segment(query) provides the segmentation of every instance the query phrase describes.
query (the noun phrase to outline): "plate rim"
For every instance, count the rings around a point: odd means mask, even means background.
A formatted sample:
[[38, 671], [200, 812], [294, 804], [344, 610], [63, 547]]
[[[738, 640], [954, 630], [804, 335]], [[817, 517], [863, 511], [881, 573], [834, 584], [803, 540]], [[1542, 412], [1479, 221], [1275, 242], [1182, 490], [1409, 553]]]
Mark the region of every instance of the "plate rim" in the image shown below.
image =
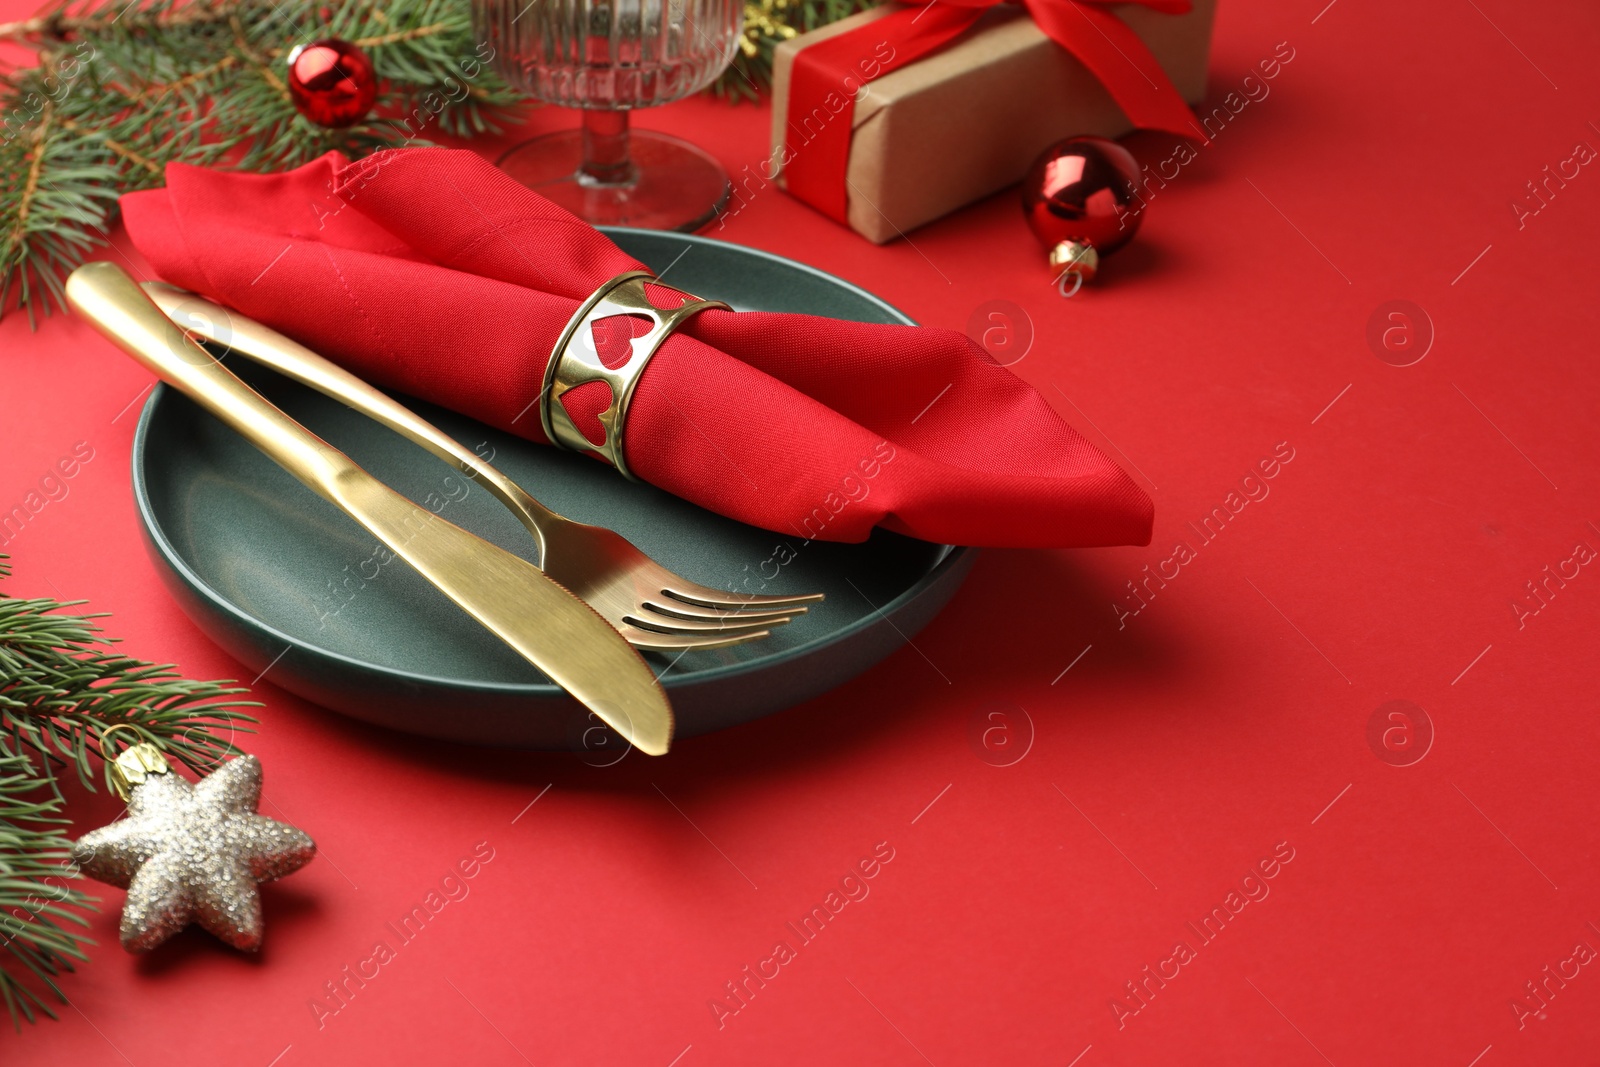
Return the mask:
[[[193, 570], [176, 548], [155, 515], [145, 474], [147, 444], [156, 412], [172, 388], [159, 380], [142, 406], [130, 450], [132, 488], [137, 515], [149, 543], [165, 565], [195, 594], [249, 631], [269, 636], [294, 650], [403, 683], [468, 692], [553, 699], [565, 692], [553, 682], [500, 682], [436, 676], [377, 663], [312, 644], [280, 630], [226, 598]], [[970, 547], [943, 544], [932, 566], [913, 583], [883, 605], [870, 605], [873, 610], [850, 624], [783, 651], [777, 661], [764, 657], [711, 667], [677, 676], [657, 674], [660, 684], [668, 690], [720, 682], [753, 672], [770, 670], [780, 662], [791, 661], [853, 637], [921, 595], [925, 588], [941, 580], [946, 572], [977, 550]], [[606, 235], [670, 237], [697, 245], [725, 248], [804, 272], [848, 290], [882, 309], [902, 325], [918, 325], [908, 315], [874, 294], [849, 281], [815, 267], [770, 252], [698, 235], [624, 227], [597, 227]]]

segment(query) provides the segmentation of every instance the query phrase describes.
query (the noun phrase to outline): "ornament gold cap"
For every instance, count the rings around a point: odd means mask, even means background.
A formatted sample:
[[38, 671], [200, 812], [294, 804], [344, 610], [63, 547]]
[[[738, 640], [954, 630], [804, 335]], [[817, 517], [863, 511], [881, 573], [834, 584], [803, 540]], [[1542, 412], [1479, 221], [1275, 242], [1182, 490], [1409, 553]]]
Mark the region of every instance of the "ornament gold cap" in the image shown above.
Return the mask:
[[147, 741], [138, 740], [112, 759], [106, 751], [106, 740], [118, 730], [126, 730], [137, 738], [141, 736], [135, 727], [124, 724], [117, 724], [106, 730], [98, 740], [102, 757], [107, 759], [108, 774], [112, 787], [121, 800], [127, 801], [134, 786], [143, 783], [150, 775], [170, 773], [171, 768], [165, 756], [157, 746]]
[[1049, 256], [1049, 263], [1052, 270], [1059, 277], [1069, 274], [1076, 274], [1085, 282], [1093, 281], [1098, 271], [1099, 255], [1093, 246], [1086, 241], [1064, 240], [1055, 245], [1051, 250]]

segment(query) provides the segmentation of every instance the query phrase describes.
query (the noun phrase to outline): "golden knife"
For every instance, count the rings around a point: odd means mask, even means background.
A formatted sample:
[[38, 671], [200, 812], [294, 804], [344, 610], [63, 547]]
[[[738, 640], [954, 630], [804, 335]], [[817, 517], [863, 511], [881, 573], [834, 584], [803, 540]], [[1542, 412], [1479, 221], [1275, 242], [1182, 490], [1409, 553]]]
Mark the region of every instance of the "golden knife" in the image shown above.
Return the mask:
[[120, 348], [223, 421], [318, 494], [352, 517], [474, 618], [595, 713], [641, 751], [658, 756], [668, 751], [674, 719], [665, 692], [644, 660], [599, 614], [532, 564], [448, 522], [382, 484], [338, 450], [318, 438], [244, 383], [169, 319], [122, 269], [108, 262], [94, 262], [75, 269], [65, 285], [68, 303]]

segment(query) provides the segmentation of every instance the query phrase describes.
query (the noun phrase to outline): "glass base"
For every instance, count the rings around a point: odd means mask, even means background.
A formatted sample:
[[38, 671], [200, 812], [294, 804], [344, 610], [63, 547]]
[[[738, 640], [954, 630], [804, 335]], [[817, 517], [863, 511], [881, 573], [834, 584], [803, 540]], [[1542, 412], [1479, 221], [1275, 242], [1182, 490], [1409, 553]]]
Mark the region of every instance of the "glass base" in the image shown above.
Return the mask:
[[580, 128], [543, 135], [508, 150], [497, 163], [508, 175], [592, 224], [690, 232], [707, 225], [726, 206], [732, 189], [726, 172], [711, 156], [692, 144], [667, 135], [634, 129], [628, 133], [632, 181], [605, 184], [581, 173], [584, 134]]

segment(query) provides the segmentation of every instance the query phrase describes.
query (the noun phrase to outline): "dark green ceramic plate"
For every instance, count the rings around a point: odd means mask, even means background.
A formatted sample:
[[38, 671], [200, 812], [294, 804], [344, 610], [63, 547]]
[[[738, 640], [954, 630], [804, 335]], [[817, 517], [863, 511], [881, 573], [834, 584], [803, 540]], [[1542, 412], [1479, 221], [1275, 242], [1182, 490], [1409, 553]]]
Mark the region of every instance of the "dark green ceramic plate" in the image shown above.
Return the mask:
[[[142, 413], [133, 448], [133, 489], [151, 553], [175, 597], [198, 626], [257, 675], [324, 707], [398, 730], [461, 741], [549, 748], [616, 747], [597, 721], [398, 560], [379, 566], [371, 536], [189, 400], [163, 385], [154, 390]], [[498, 467], [544, 502], [571, 517], [612, 527], [673, 570], [710, 586], [777, 593], [824, 592], [828, 600], [768, 639], [727, 650], [688, 653], [675, 660], [649, 654], [674, 704], [680, 738], [723, 728], [814, 698], [867, 669], [916, 634], [952, 596], [976, 555], [969, 549], [931, 544], [879, 531], [865, 545], [806, 543], [727, 520], [647, 485], [631, 483], [582, 456], [536, 445], [419, 401], [406, 402], [470, 448], [488, 444]], [[228, 364], [279, 406], [397, 490], [506, 549], [531, 558], [533, 541], [508, 511], [445, 464], [343, 405], [236, 358]], [[695, 236], [616, 229], [618, 245], [687, 290], [744, 309], [796, 311], [870, 322], [910, 322], [885, 302], [841, 280], [779, 257]], [[779, 569], [770, 562], [780, 542], [794, 549], [795, 558]]]

